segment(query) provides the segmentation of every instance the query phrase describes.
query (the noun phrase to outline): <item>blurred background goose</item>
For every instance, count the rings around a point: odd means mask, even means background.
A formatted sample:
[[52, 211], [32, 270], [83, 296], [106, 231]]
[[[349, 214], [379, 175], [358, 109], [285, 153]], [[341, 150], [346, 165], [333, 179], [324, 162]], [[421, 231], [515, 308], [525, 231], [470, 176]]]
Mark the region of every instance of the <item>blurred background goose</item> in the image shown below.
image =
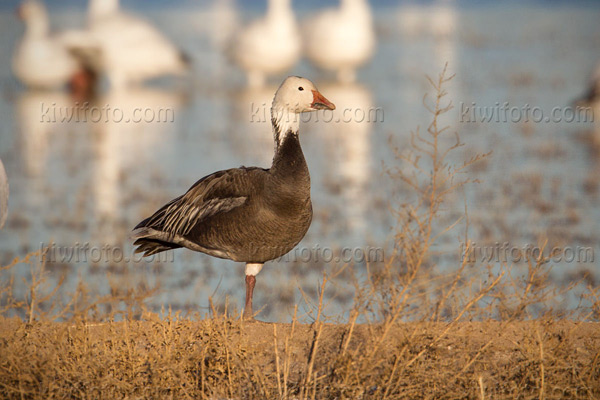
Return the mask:
[[188, 58], [160, 32], [147, 21], [119, 10], [119, 0], [90, 0], [89, 21], [90, 28], [99, 43], [102, 56], [102, 65], [113, 87], [122, 87], [165, 75], [179, 75], [186, 72], [188, 65]]
[[85, 56], [86, 60], [98, 70], [107, 76], [112, 88], [122, 88], [137, 84], [150, 79], [168, 75], [182, 75], [187, 71], [189, 62], [188, 57], [174, 45], [160, 32], [148, 22], [136, 16], [120, 11], [119, 0], [90, 0], [88, 19], [89, 29], [82, 31], [78, 30], [65, 33], [62, 38], [73, 50]]
[[371, 10], [366, 0], [341, 0], [340, 8], [327, 10], [315, 16], [308, 18], [304, 24], [303, 29], [305, 52], [310, 61], [318, 67], [323, 69], [335, 71], [340, 82], [351, 82], [355, 80], [357, 68], [369, 60], [373, 53], [376, 41]]
[[268, 0], [268, 8], [265, 16], [253, 22], [235, 35], [229, 49], [230, 58], [241, 68], [246, 72], [249, 86], [256, 87], [264, 85], [267, 75], [272, 75], [282, 73], [293, 67], [300, 57], [302, 48], [300, 32], [291, 6], [291, 0]]
[[18, 16], [24, 21], [26, 26], [24, 35], [17, 47], [13, 56], [12, 65], [15, 76], [28, 87], [38, 89], [54, 89], [63, 87], [71, 80], [80, 69], [80, 65], [64, 44], [55, 37], [50, 35], [50, 27], [47, 12], [43, 4], [35, 0], [25, 0], [18, 9]]

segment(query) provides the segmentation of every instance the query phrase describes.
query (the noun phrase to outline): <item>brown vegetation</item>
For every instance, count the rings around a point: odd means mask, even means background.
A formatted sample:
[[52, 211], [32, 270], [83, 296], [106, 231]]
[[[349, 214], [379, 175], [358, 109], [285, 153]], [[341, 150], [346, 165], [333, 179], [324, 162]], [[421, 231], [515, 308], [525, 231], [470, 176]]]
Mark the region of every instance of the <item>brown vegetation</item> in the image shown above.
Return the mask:
[[511, 398], [597, 398], [600, 394], [600, 325], [596, 323], [545, 320], [506, 323], [502, 321], [447, 323], [424, 322], [388, 325], [382, 324], [285, 324], [247, 323], [222, 317], [210, 318], [200, 322], [184, 319], [162, 318], [149, 314], [139, 321], [108, 322], [99, 324], [39, 322], [28, 324], [19, 319], [3, 319], [0, 328], [0, 394], [2, 398], [232, 398]]

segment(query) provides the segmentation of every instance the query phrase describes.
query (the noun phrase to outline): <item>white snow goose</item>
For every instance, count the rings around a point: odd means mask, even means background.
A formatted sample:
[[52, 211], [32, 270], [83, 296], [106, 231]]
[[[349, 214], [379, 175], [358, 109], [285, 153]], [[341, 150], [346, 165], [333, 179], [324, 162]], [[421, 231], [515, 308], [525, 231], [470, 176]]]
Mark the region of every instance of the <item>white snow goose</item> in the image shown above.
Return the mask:
[[286, 72], [300, 59], [302, 49], [300, 32], [292, 9], [290, 4], [291, 0], [268, 0], [268, 8], [265, 16], [253, 22], [236, 34], [228, 50], [231, 58], [246, 72], [249, 86], [257, 87], [265, 84], [266, 76]]
[[114, 88], [120, 89], [134, 85], [150, 79], [168, 75], [183, 75], [188, 69], [188, 58], [160, 32], [148, 22], [135, 16], [121, 11], [119, 7], [119, 0], [90, 0], [88, 20], [89, 26], [87, 30], [76, 30], [64, 33], [62, 39], [72, 49], [86, 55], [98, 53], [93, 58], [96, 69], [104, 73], [108, 78], [110, 85]]
[[166, 75], [182, 75], [188, 70], [188, 58], [160, 32], [148, 22], [136, 16], [125, 13], [119, 10], [119, 0], [90, 0], [90, 28], [94, 35], [100, 43], [103, 66], [113, 87], [121, 87]]
[[25, 0], [18, 9], [18, 15], [25, 23], [26, 27], [24, 36], [18, 45], [13, 56], [12, 65], [15, 76], [28, 87], [36, 89], [56, 89], [64, 86], [71, 81], [80, 70], [80, 66], [77, 60], [73, 57], [65, 46], [55, 37], [50, 35], [50, 30], [47, 12], [43, 4], [34, 0]]
[[310, 61], [318, 67], [323, 69], [336, 71], [338, 80], [342, 82], [351, 82], [355, 80], [356, 74], [356, 68], [368, 61], [372, 56], [376, 42], [371, 11], [366, 0], [341, 0], [340, 8], [327, 10], [315, 16], [308, 18], [303, 26], [303, 32], [305, 43], [305, 52]]
[[217, 257], [245, 263], [246, 300], [243, 314], [246, 319], [253, 319], [252, 304], [253, 292], [257, 276], [265, 262], [282, 256], [294, 248], [306, 234], [312, 219], [312, 206], [310, 196], [310, 176], [298, 138], [300, 113], [323, 109], [334, 110], [335, 106], [320, 93], [312, 82], [304, 78], [292, 76], [287, 78], [275, 93], [271, 110], [275, 152], [271, 168], [243, 167], [216, 172], [199, 180], [183, 195], [166, 204], [151, 216], [138, 224], [134, 233], [136, 252], [147, 256], [168, 250], [183, 247]]

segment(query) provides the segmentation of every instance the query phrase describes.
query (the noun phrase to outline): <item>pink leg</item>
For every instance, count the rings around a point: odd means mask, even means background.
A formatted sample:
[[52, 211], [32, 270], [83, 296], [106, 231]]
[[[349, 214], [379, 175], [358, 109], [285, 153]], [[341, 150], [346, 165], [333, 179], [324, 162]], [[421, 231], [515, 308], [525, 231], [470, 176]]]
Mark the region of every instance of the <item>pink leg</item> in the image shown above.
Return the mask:
[[252, 302], [253, 292], [255, 285], [256, 281], [256, 277], [253, 275], [246, 275], [245, 279], [246, 287], [246, 296], [245, 307], [243, 315], [244, 319], [253, 319]]

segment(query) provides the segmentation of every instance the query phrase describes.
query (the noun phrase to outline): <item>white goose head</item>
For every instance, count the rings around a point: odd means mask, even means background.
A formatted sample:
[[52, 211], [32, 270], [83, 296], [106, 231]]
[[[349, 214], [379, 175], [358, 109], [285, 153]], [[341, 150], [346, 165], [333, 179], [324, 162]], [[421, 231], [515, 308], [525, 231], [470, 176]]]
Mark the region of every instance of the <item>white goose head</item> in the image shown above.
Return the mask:
[[299, 115], [300, 113], [326, 109], [327, 110], [335, 110], [335, 105], [325, 98], [317, 89], [313, 82], [305, 78], [294, 76], [290, 76], [284, 80], [276, 92], [273, 101], [271, 110], [276, 150], [287, 134], [297, 134], [299, 129]]
[[305, 78], [294, 76], [290, 76], [284, 80], [276, 92], [273, 101], [272, 110], [284, 110], [288, 112], [297, 114], [322, 109], [335, 110], [335, 105], [329, 101], [319, 92], [314, 84], [309, 80]]
[[27, 34], [32, 36], [43, 37], [47, 35], [49, 31], [49, 23], [46, 9], [43, 4], [35, 0], [26, 0], [22, 2], [17, 11], [19, 18], [23, 20], [27, 27]]

